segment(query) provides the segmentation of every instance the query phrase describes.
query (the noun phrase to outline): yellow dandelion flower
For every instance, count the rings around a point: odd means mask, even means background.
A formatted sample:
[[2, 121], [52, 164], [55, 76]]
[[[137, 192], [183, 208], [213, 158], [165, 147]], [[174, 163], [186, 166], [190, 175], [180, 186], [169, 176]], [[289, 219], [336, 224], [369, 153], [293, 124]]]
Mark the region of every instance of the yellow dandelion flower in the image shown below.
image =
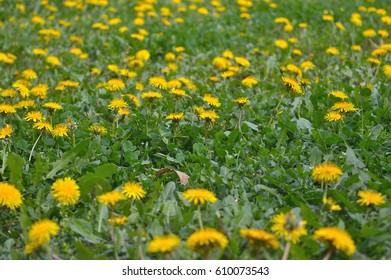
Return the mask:
[[349, 256], [353, 255], [356, 249], [354, 242], [350, 236], [345, 230], [335, 227], [324, 227], [315, 231], [313, 237], [316, 240], [328, 243], [329, 244], [334, 248], [341, 251], [345, 253]]
[[227, 69], [230, 65], [231, 67], [231, 63], [227, 58], [223, 57], [215, 57], [212, 61], [212, 65], [216, 68], [220, 70], [222, 70]]
[[18, 109], [20, 108], [27, 109], [32, 107], [36, 107], [36, 104], [34, 100], [26, 99], [27, 100], [22, 100], [18, 102], [18, 103], [14, 105], [14, 108]]
[[225, 71], [221, 73], [221, 77], [225, 79], [226, 79], [235, 75], [237, 73], [233, 71]]
[[177, 97], [184, 97], [188, 96], [188, 95], [185, 90], [179, 89], [172, 89], [168, 92], [171, 94]]
[[9, 114], [17, 113], [16, 112], [15, 107], [9, 104], [0, 104], [0, 113]]
[[383, 68], [383, 72], [387, 77], [391, 77], [391, 65], [384, 65]]
[[109, 204], [113, 206], [121, 200], [123, 200], [126, 198], [121, 192], [117, 191], [113, 191], [111, 192], [107, 192], [103, 194], [98, 196], [98, 202], [103, 203], [101, 204], [109, 205]]
[[243, 57], [235, 57], [234, 59], [237, 64], [244, 67], [249, 67], [251, 65], [250, 61]]
[[213, 107], [220, 107], [221, 105], [221, 103], [220, 103], [218, 98], [216, 97], [214, 97], [210, 94], [205, 94], [203, 98], [204, 101], [208, 103], [208, 105], [209, 105]]
[[329, 54], [333, 55], [337, 55], [339, 54], [339, 50], [337, 48], [333, 47], [330, 47], [326, 49], [326, 53]]
[[135, 56], [137, 60], [146, 61], [150, 59], [150, 52], [148, 50], [144, 49], [142, 50], [141, 50], [137, 52], [136, 52]]
[[376, 31], [372, 29], [366, 29], [368, 30], [364, 30], [362, 34], [363, 34], [364, 37], [375, 37], [376, 35]]
[[213, 192], [210, 191], [205, 189], [190, 189], [183, 192], [183, 198], [196, 205], [201, 204], [205, 204], [206, 202], [215, 203], [217, 200]]
[[300, 64], [300, 68], [304, 70], [304, 71], [313, 69], [314, 67], [315, 69], [315, 66], [311, 61], [307, 60], [305, 61], [304, 61]]
[[337, 204], [337, 202], [333, 199], [330, 197], [323, 197], [323, 201], [322, 199], [323, 204], [328, 210], [333, 211], [338, 211], [342, 210], [341, 206]]
[[34, 247], [36, 248], [42, 245], [49, 243], [52, 236], [54, 236], [58, 234], [60, 230], [60, 228], [56, 222], [47, 219], [43, 219], [34, 223], [31, 227], [28, 234], [28, 239], [30, 244], [34, 244], [33, 248]]
[[178, 80], [177, 79], [173, 79], [169, 81], [168, 82], [168, 88], [172, 89], [170, 90], [177, 89], [178, 89], [182, 87], [182, 83]]
[[214, 229], [210, 228], [205, 228], [197, 231], [191, 234], [188, 238], [186, 242], [186, 247], [187, 247], [194, 251], [202, 250], [207, 249], [207, 250], [212, 249], [217, 249], [224, 250], [228, 244], [228, 240], [226, 236], [222, 233]]
[[280, 40], [276, 40], [274, 43], [277, 47], [281, 49], [285, 49], [288, 48], [288, 42], [282, 39], [278, 39]]
[[118, 99], [114, 99], [109, 103], [108, 108], [112, 111], [116, 110], [117, 108], [117, 110], [121, 108], [126, 108], [128, 105], [126, 101], [124, 99], [120, 98]]
[[55, 137], [68, 137], [67, 131], [68, 133], [68, 128], [67, 124], [57, 124], [53, 129], [51, 132], [52, 136]]
[[128, 217], [124, 216], [115, 216], [117, 217], [112, 217], [108, 219], [108, 222], [114, 225], [123, 225], [128, 221]]
[[280, 244], [275, 235], [272, 234], [260, 229], [241, 229], [240, 231], [240, 235], [245, 238], [250, 240], [250, 242], [260, 244], [268, 248], [278, 249], [280, 245]]
[[166, 120], [171, 120], [177, 122], [183, 119], [184, 117], [184, 113], [182, 112], [178, 112], [176, 113], [172, 113], [166, 116]]
[[54, 199], [64, 205], [72, 205], [76, 204], [80, 196], [80, 192], [79, 187], [76, 183], [76, 181], [69, 177], [65, 177], [67, 178], [57, 180], [52, 184], [51, 191], [52, 194]]
[[334, 17], [332, 15], [328, 14], [323, 14], [322, 16], [322, 20], [327, 21], [333, 21], [334, 19]]
[[12, 85], [16, 90], [17, 88], [17, 90], [23, 98], [25, 98], [29, 96], [30, 95], [30, 91], [26, 85], [21, 82], [16, 82]]
[[0, 182], [0, 206], [4, 206], [12, 210], [14, 210], [19, 207], [22, 203], [22, 196], [20, 192], [15, 186], [8, 183], [2, 182]]
[[340, 177], [341, 177], [343, 173], [341, 169], [335, 164], [330, 162], [324, 162], [324, 163], [316, 165], [312, 172], [312, 177], [313, 181], [317, 182], [330, 183], [338, 181]]
[[130, 114], [131, 113], [129, 109], [127, 108], [119, 108], [118, 110], [118, 114], [121, 116], [126, 116]]
[[344, 26], [341, 22], [336, 22], [335, 24], [338, 29], [342, 31], [345, 31], [346, 30]]
[[9, 97], [11, 98], [16, 96], [17, 94], [17, 92], [13, 89], [5, 89], [1, 91], [1, 96], [4, 97]]
[[100, 135], [104, 135], [107, 134], [107, 129], [104, 127], [96, 124], [92, 124], [89, 128], [89, 130], [95, 133]]
[[149, 84], [156, 88], [165, 90], [168, 89], [168, 84], [165, 78], [158, 76], [154, 76], [156, 77], [152, 77], [148, 79]]
[[378, 59], [373, 57], [369, 57], [367, 60], [368, 62], [372, 64], [379, 65], [381, 64], [381, 61]]
[[6, 126], [2, 128], [0, 128], [0, 139], [5, 139], [3, 138], [10, 137], [12, 135], [13, 131], [13, 127], [11, 125], [7, 124], [6, 125]]
[[35, 48], [32, 50], [33, 54], [42, 56], [46, 56], [47, 52], [47, 49]]
[[289, 64], [284, 67], [285, 71], [291, 72], [291, 73], [296, 75], [300, 78], [302, 77], [302, 73], [301, 69], [297, 66], [293, 64]]
[[153, 254], [154, 253], [164, 253], [171, 252], [174, 248], [179, 246], [181, 242], [181, 240], [178, 236], [170, 234], [166, 235], [160, 236], [155, 236], [152, 241], [148, 244], [147, 249], [147, 253]]
[[158, 92], [150, 91], [149, 92], [145, 92], [141, 94], [141, 98], [144, 99], [149, 99], [147, 100], [151, 101], [155, 99], [159, 99], [162, 98], [162, 94]]
[[382, 30], [378, 30], [377, 32], [379, 35], [380, 36], [383, 38], [385, 38], [389, 37], [389, 34], [387, 30], [381, 29]]
[[46, 61], [47, 63], [52, 65], [55, 66], [61, 66], [61, 62], [58, 57], [54, 56], [48, 56], [46, 59]]
[[111, 79], [104, 84], [104, 86], [107, 90], [112, 92], [121, 90], [125, 89], [125, 84], [122, 80], [117, 78], [112, 78], [114, 79]]
[[146, 192], [143, 188], [141, 184], [137, 182], [128, 182], [124, 184], [123, 188], [122, 193], [125, 197], [130, 199], [139, 200], [143, 198], [146, 194]]
[[62, 110], [64, 108], [61, 105], [55, 102], [48, 102], [42, 105], [42, 106], [46, 108], [54, 111], [58, 110]]
[[38, 76], [36, 72], [34, 70], [30, 69], [25, 69], [27, 70], [22, 71], [21, 76], [22, 74], [22, 77], [28, 80], [33, 80], [37, 78]]
[[352, 45], [351, 47], [351, 51], [352, 50], [356, 52], [360, 52], [362, 49], [360, 45]]
[[53, 129], [51, 124], [47, 122], [43, 121], [39, 121], [39, 122], [34, 123], [33, 128], [36, 129], [40, 130], [41, 131], [46, 131], [51, 132]]
[[281, 78], [285, 86], [291, 93], [298, 94], [304, 94], [303, 90], [298, 82], [294, 79], [287, 76], [286, 76], [281, 77]]
[[331, 108], [333, 110], [338, 111], [344, 113], [357, 111], [358, 109], [351, 103], [344, 101], [342, 102], [338, 102], [334, 104]]
[[348, 99], [349, 97], [342, 91], [332, 91], [327, 95], [331, 95], [344, 100], [344, 99]]
[[240, 106], [238, 107], [242, 107], [249, 104], [250, 102], [248, 98], [244, 97], [240, 97], [240, 98], [235, 99], [235, 102]]
[[203, 110], [204, 111], [200, 112], [199, 117], [201, 120], [209, 121], [208, 122], [216, 123], [216, 121], [219, 117], [215, 111], [209, 111]]
[[140, 102], [137, 97], [136, 95], [132, 94], [127, 94], [124, 96], [127, 96], [133, 103], [136, 107], [140, 107]]
[[371, 190], [365, 190], [363, 191], [359, 191], [357, 195], [361, 198], [360, 199], [356, 201], [361, 205], [370, 206], [368, 205], [373, 205], [378, 206], [386, 203], [385, 198], [381, 193]]
[[234, 58], [234, 56], [233, 52], [229, 50], [225, 50], [222, 55], [224, 55], [222, 56], [229, 59]]
[[343, 115], [339, 113], [334, 111], [331, 111], [327, 113], [324, 118], [328, 121], [331, 122], [343, 120]]
[[30, 111], [32, 112], [28, 112], [25, 118], [24, 119], [24, 120], [29, 121], [36, 122], [45, 120], [45, 119], [42, 114], [41, 112], [37, 111]]
[[307, 229], [306, 231], [305, 227], [308, 221], [302, 220], [294, 215], [292, 211], [285, 213], [281, 213], [277, 215], [272, 219], [274, 224], [271, 229], [276, 232], [277, 236], [282, 236], [286, 241], [290, 241], [295, 244], [299, 241], [300, 237], [307, 234]]
[[258, 84], [258, 82], [254, 76], [249, 76], [245, 78], [241, 81], [242, 85], [243, 85], [249, 88], [250, 88], [254, 87], [252, 86]]
[[49, 88], [46, 84], [39, 84], [30, 89], [30, 93], [32, 96], [39, 97], [42, 99], [45, 99], [47, 95]]

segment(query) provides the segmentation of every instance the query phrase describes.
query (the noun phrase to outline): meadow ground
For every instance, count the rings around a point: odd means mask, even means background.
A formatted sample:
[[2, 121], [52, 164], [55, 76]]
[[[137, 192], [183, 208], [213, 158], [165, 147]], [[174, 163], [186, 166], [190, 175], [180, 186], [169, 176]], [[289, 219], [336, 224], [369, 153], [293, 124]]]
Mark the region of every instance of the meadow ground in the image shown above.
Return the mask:
[[391, 141], [390, 137], [391, 47], [391, 1], [252, 0], [134, 0], [0, 0], [0, 176], [0, 259], [340, 259], [391, 259]]

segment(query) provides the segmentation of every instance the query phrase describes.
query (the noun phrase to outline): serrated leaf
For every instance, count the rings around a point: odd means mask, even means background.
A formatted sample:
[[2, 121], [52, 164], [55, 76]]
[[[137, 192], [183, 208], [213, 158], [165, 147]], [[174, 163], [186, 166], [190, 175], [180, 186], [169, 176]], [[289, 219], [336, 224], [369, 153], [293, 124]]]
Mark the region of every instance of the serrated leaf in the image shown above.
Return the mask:
[[95, 235], [94, 236], [92, 225], [91, 223], [85, 220], [81, 219], [72, 218], [69, 222], [69, 226], [74, 232], [79, 234], [88, 241], [92, 243], [98, 243], [104, 241], [99, 237]]

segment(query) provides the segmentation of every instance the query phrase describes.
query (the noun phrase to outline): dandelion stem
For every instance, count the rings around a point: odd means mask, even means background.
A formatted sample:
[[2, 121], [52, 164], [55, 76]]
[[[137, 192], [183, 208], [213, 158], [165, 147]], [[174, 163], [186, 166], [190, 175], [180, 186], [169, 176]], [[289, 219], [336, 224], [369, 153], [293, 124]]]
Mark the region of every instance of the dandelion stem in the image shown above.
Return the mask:
[[203, 224], [201, 214], [201, 205], [198, 205], [198, 210], [197, 208], [198, 216], [199, 224], [201, 229], [203, 229]]
[[330, 247], [323, 259], [324, 260], [329, 260], [334, 251], [334, 248], [332, 247]]
[[[281, 96], [281, 97], [277, 105], [274, 110], [276, 116], [278, 115], [278, 111], [277, 110], [281, 104], [282, 103], [283, 95], [282, 93]], [[272, 122], [274, 117], [274, 115], [272, 115], [268, 123], [268, 125], [269, 127]]]
[[74, 149], [76, 145], [75, 136], [75, 132], [76, 131], [72, 130], [72, 139], [73, 147]]
[[41, 130], [41, 131], [32, 148], [30, 152], [29, 159], [29, 161], [31, 161], [32, 155], [35, 148], [37, 144], [43, 133], [43, 130]]
[[291, 245], [290, 241], [287, 241], [285, 245], [284, 254], [283, 252], [282, 260], [287, 260], [288, 258], [288, 257], [290, 250], [290, 245]]

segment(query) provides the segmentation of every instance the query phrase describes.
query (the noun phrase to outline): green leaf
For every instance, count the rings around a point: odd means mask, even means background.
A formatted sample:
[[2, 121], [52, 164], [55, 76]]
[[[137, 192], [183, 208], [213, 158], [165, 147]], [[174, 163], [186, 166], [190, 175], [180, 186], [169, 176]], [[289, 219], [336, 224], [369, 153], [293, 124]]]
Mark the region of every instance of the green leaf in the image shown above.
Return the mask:
[[20, 189], [25, 189], [22, 185], [22, 178], [23, 172], [24, 162], [23, 158], [16, 154], [11, 152], [8, 156], [7, 159], [7, 167], [9, 168], [10, 172], [10, 182], [12, 183]]
[[32, 181], [31, 181], [33, 186], [37, 186], [44, 178], [44, 174], [45, 175], [48, 173], [49, 169], [49, 164], [46, 159], [41, 156], [41, 155], [37, 153], [35, 156], [35, 161], [31, 169], [32, 177]]
[[312, 148], [310, 154], [310, 161], [312, 166], [314, 166], [322, 161], [322, 153], [316, 146]]
[[81, 219], [72, 218], [69, 222], [69, 226], [74, 232], [79, 234], [88, 241], [92, 243], [98, 243], [104, 241], [99, 237], [95, 235], [94, 235], [92, 226], [91, 222]]
[[250, 128], [255, 131], [259, 131], [258, 127], [257, 125], [247, 121], [243, 121], [243, 124], [245, 124]]
[[59, 160], [53, 163], [53, 167], [51, 171], [47, 174], [46, 179], [51, 179], [60, 171], [67, 168], [69, 163], [76, 159], [77, 156], [81, 156], [87, 152], [88, 150], [87, 148], [91, 142], [91, 140], [90, 139], [86, 139], [82, 141], [74, 148], [74, 149], [68, 152], [64, 153], [63, 157]]
[[356, 168], [354, 169], [360, 168], [364, 168], [365, 166], [365, 164], [356, 157], [356, 155], [353, 150], [349, 147], [347, 147], [346, 154], [346, 162], [348, 165], [352, 165]]

